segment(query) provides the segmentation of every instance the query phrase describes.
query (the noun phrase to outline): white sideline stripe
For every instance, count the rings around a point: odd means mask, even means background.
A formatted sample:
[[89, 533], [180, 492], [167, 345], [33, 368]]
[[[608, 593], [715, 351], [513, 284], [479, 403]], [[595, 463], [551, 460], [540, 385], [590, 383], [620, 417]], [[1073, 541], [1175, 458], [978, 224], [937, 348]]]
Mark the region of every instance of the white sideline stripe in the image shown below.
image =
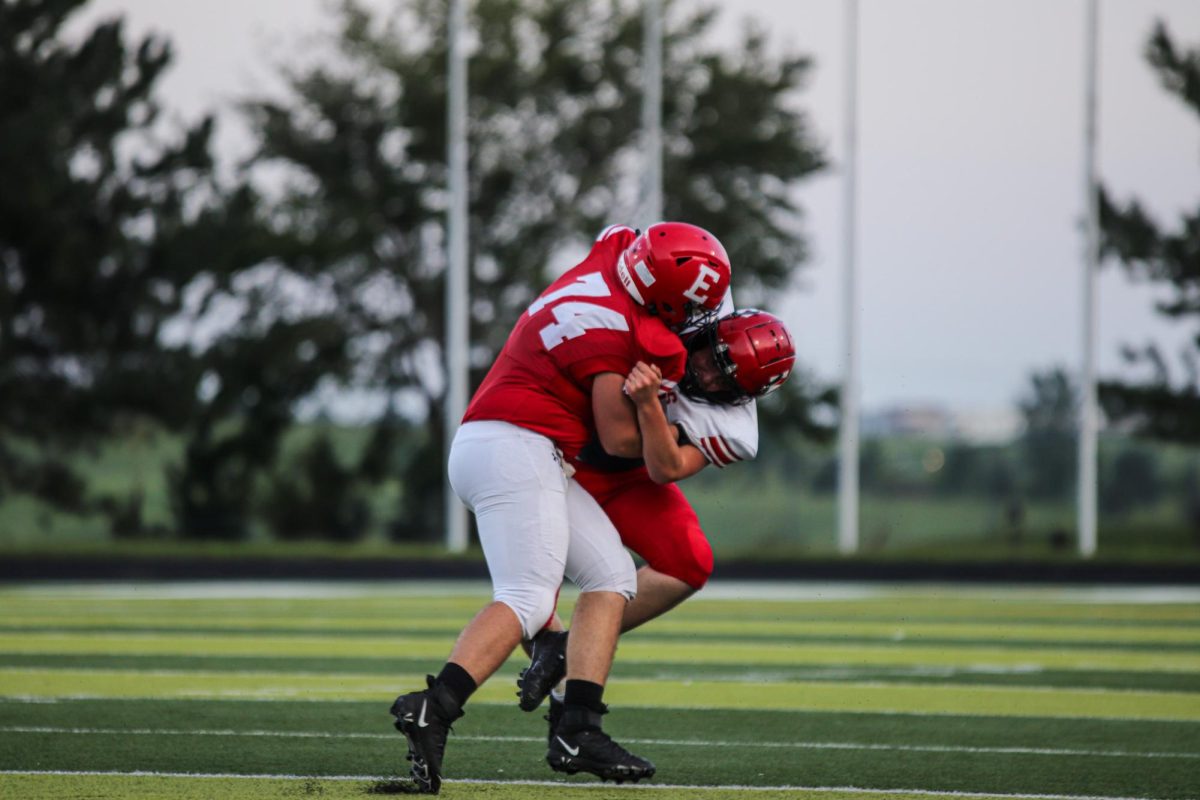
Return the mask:
[[[628, 743], [667, 746], [726, 747], [748, 747], [752, 748], [873, 751], [886, 751], [1067, 756], [1200, 759], [1200, 752], [1150, 752], [1012, 747], [980, 747], [933, 745], [896, 745], [846, 742], [774, 742], [720, 741], [630, 738], [622, 738]], [[130, 729], [76, 728], [45, 726], [0, 726], [0, 733], [38, 733], [94, 735], [157, 735], [356, 739], [397, 739], [396, 734], [341, 732], [210, 729]], [[456, 741], [509, 742], [542, 742], [544, 737], [517, 736], [456, 735]]]
[[[896, 788], [888, 789], [846, 786], [814, 786], [792, 785], [759, 786], [731, 784], [725, 785], [649, 784], [612, 787], [605, 783], [568, 783], [564, 781], [515, 780], [449, 779], [444, 784], [511, 786], [530, 786], [639, 792], [652, 790], [725, 791], [731, 790], [757, 792], [782, 791], [832, 792], [889, 795], [913, 795], [933, 797], [992, 798], [1007, 798], [1011, 800], [1153, 800], [1149, 798], [1117, 796], [987, 792], [952, 791]], [[403, 781], [395, 775], [309, 775], [287, 774], [237, 774], [137, 771], [0, 770], [0, 775], [153, 777], [206, 779], [369, 781]]]

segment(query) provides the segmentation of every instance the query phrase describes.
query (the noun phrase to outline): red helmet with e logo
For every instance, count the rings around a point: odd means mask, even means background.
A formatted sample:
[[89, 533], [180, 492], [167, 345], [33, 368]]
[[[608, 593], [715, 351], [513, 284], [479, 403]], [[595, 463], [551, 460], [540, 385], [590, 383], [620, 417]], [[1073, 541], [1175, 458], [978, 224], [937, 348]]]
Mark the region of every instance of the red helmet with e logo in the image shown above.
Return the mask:
[[618, 257], [617, 268], [618, 277], [632, 297], [651, 313], [660, 317], [671, 327], [678, 329], [707, 314], [715, 313], [729, 288], [731, 270], [725, 249], [714, 235], [694, 225], [675, 222], [662, 222], [651, 226], [643, 233]]
[[[772, 393], [787, 380], [795, 364], [795, 348], [791, 335], [782, 321], [770, 313], [755, 309], [743, 309], [721, 318], [705, 326], [688, 339], [689, 359], [684, 378], [680, 383], [680, 390], [691, 396], [719, 403], [740, 403]], [[707, 380], [697, 370], [698, 359], [694, 354], [702, 349], [712, 354], [708, 369], [715, 369], [721, 378], [717, 381]]]

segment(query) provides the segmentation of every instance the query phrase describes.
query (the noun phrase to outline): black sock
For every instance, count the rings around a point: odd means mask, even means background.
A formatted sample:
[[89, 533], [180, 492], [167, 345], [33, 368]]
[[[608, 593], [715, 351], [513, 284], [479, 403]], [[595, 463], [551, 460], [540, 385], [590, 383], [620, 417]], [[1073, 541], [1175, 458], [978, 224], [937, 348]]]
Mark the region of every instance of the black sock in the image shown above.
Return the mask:
[[607, 710], [602, 701], [604, 687], [600, 684], [584, 680], [567, 680], [564, 701], [565, 707], [576, 706], [585, 708], [596, 713], [602, 714]]
[[437, 677], [436, 682], [446, 687], [450, 694], [458, 702], [460, 709], [477, 688], [477, 683], [464, 668], [454, 662], [447, 662]]

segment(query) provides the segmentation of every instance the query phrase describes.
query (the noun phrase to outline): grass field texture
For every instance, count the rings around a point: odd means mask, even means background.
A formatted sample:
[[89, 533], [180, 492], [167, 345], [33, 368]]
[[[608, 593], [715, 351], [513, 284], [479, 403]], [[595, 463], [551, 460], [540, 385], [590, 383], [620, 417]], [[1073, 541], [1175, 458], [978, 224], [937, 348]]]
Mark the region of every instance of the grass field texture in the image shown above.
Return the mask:
[[[545, 722], [516, 708], [513, 681], [522, 661], [514, 657], [472, 700], [449, 740], [442, 795], [451, 798], [755, 798], [1005, 797], [1200, 798], [1200, 592], [1192, 590], [886, 588], [717, 584], [663, 618], [623, 638], [606, 698], [613, 707], [605, 726], [618, 739], [659, 766], [655, 780], [634, 787], [603, 785], [586, 776], [564, 779], [545, 766]], [[388, 586], [333, 584], [0, 587], [0, 798], [354, 798], [407, 793], [403, 738], [390, 728], [389, 701], [439, 668], [460, 628], [489, 597], [484, 585], [426, 583]]]

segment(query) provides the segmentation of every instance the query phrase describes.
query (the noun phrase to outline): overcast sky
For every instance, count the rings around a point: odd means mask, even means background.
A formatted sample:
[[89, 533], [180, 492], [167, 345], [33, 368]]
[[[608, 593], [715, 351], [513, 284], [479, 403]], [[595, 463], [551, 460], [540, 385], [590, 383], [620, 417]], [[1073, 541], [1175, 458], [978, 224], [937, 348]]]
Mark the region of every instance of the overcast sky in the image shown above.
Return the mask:
[[[1074, 369], [1080, 358], [1082, 240], [1077, 227], [1083, 208], [1084, 0], [860, 0], [859, 125], [859, 247], [863, 403], [867, 409], [900, 403], [934, 403], [965, 411], [1011, 407], [1030, 370], [1061, 363]], [[1195, 0], [1101, 0], [1099, 171], [1117, 197], [1138, 196], [1163, 223], [1200, 203], [1200, 121], [1159, 87], [1141, 54], [1155, 18], [1164, 19], [1179, 44], [1200, 48], [1200, 3]], [[799, 190], [814, 254], [802, 277], [803, 288], [775, 306], [797, 335], [802, 358], [825, 380], [837, 380], [841, 370], [842, 186], [844, 67], [844, 14], [841, 0], [724, 0], [716, 36], [731, 45], [748, 15], [768, 23], [776, 45], [813, 56], [817, 65], [810, 85], [798, 98], [831, 156], [834, 167]], [[176, 47], [176, 64], [160, 85], [166, 106], [188, 118], [273, 87], [271, 64], [299, 51], [308, 36], [329, 26], [324, 0], [209, 0], [203, 3], [154, 0], [94, 0], [85, 19], [123, 13], [133, 34], [154, 30], [168, 35]], [[1099, 362], [1103, 374], [1120, 373], [1120, 344], [1157, 340], [1177, 350], [1191, 329], [1170, 326], [1152, 311], [1160, 290], [1134, 285], [1111, 267], [1100, 279]], [[218, 144], [230, 158], [245, 150], [245, 134], [231, 118], [224, 120]], [[386, 0], [366, 3], [386, 10]]]

